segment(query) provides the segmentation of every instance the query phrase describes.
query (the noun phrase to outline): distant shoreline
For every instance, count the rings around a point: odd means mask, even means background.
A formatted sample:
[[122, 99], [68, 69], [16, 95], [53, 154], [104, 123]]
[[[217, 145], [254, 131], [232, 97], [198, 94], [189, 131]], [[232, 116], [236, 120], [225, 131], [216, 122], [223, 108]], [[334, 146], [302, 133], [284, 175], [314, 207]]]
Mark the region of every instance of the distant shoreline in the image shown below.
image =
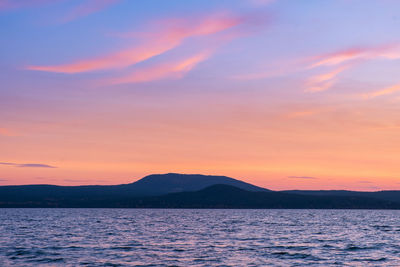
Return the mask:
[[252, 185], [239, 180], [223, 176], [214, 176], [168, 173], [147, 176], [131, 184], [108, 186], [64, 186], [42, 185], [10, 186], [0, 186], [0, 208], [108, 208], [195, 209], [360, 209], [383, 210], [400, 210], [400, 191], [388, 191], [368, 192], [346, 191], [335, 190], [329, 191], [303, 191], [299, 190], [285, 191], [273, 191]]

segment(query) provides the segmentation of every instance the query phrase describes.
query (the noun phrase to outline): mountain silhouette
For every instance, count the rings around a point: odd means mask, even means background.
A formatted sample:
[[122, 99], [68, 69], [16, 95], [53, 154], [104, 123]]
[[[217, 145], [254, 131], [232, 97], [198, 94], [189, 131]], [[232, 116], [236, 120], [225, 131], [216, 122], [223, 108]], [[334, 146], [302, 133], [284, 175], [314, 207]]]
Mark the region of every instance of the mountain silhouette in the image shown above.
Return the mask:
[[147, 176], [131, 184], [127, 185], [131, 190], [134, 190], [136, 195], [160, 195], [169, 193], [191, 191], [197, 191], [216, 184], [220, 184], [229, 185], [249, 191], [271, 191], [233, 178], [222, 176], [217, 176], [194, 174], [187, 174], [169, 173], [167, 174], [155, 174]]
[[224, 176], [217, 176], [193, 174], [183, 174], [169, 173], [167, 174], [156, 174], [147, 176], [135, 182], [128, 184], [115, 185], [69, 186], [43, 185], [0, 186], [0, 207], [2, 202], [25, 203], [29, 202], [36, 203], [42, 203], [47, 200], [57, 203], [61, 201], [77, 201], [80, 199], [89, 201], [102, 201], [122, 198], [163, 195], [170, 193], [200, 190], [212, 185], [219, 184], [225, 184], [235, 186], [250, 191], [268, 191], [267, 189], [261, 188], [239, 180]]
[[64, 207], [89, 208], [93, 207], [100, 208], [296, 208], [339, 209], [400, 209], [400, 191], [359, 192], [338, 190], [326, 191], [303, 191], [299, 190], [285, 191], [273, 191], [225, 176], [210, 176], [195, 174], [183, 174], [170, 173], [150, 175], [130, 184], [100, 186], [96, 185], [90, 186], [23, 185], [19, 186], [0, 186], [0, 207]]
[[266, 208], [275, 209], [371, 209], [400, 209], [400, 203], [372, 198], [367, 197], [345, 196], [318, 196], [295, 194], [267, 191], [250, 192], [230, 185], [213, 185], [202, 190], [194, 192], [188, 192], [176, 193], [155, 197], [150, 197], [131, 202], [134, 207], [161, 208], [241, 208], [262, 209]]

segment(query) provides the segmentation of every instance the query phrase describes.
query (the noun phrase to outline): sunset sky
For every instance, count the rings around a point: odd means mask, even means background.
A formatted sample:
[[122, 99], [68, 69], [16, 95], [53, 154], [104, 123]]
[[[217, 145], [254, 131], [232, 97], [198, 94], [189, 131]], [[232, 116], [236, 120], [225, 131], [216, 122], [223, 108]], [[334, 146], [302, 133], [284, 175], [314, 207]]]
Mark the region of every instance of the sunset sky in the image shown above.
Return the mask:
[[225, 175], [271, 189], [346, 189], [371, 191], [400, 188], [400, 1], [394, 0], [224, 0], [196, 1], [180, 0], [0, 0], [0, 185], [23, 184], [51, 184], [66, 185], [130, 183], [148, 174], [174, 172]]

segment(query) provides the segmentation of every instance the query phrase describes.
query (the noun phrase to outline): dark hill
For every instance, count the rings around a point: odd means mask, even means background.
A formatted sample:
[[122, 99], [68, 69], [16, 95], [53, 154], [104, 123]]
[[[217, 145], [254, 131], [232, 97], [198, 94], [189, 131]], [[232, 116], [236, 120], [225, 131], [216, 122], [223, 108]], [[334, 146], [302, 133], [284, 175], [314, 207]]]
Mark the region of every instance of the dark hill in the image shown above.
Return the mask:
[[204, 189], [198, 191], [174, 193], [158, 196], [149, 196], [135, 197], [124, 195], [109, 195], [105, 196], [95, 195], [90, 196], [68, 197], [27, 198], [22, 196], [13, 200], [0, 201], [0, 207], [59, 207], [68, 208], [72, 207], [85, 208], [229, 208], [242, 209], [246, 208], [257, 209], [363, 209], [400, 209], [400, 203], [365, 197], [349, 196], [325, 196], [294, 194], [268, 191], [248, 191], [229, 185], [213, 185]]
[[119, 207], [134, 208], [144, 207], [159, 208], [286, 208], [351, 209], [400, 209], [400, 191], [359, 192], [353, 191], [272, 191], [231, 178], [223, 176], [190, 175], [170, 173], [164, 174], [150, 175], [130, 184], [103, 186], [64, 186], [44, 185], [0, 186], [0, 207], [106, 207], [115, 208]]
[[347, 196], [315, 196], [283, 193], [279, 192], [252, 192], [227, 185], [214, 185], [200, 191], [169, 194], [164, 196], [153, 197], [142, 199], [138, 202], [131, 202], [136, 207], [165, 208], [224, 208], [281, 209], [374, 209], [400, 209], [400, 203], [365, 197]]
[[0, 207], [6, 203], [15, 203], [16, 206], [19, 203], [31, 203], [31, 206], [35, 206], [35, 203], [61, 203], [81, 203], [86, 202], [101, 203], [122, 198], [127, 198], [162, 195], [175, 192], [196, 191], [203, 189], [211, 185], [220, 184], [225, 184], [235, 186], [250, 191], [269, 191], [266, 189], [259, 187], [231, 178], [224, 176], [213, 176], [169, 173], [165, 174], [150, 175], [130, 184], [103, 186], [70, 186], [38, 185], [6, 186], [0, 186]]
[[269, 190], [225, 176], [214, 176], [194, 174], [185, 174], [170, 173], [166, 174], [156, 174], [147, 176], [134, 183], [126, 186], [137, 191], [136, 194], [147, 195], [160, 195], [170, 193], [192, 191], [197, 191], [216, 184], [222, 184], [229, 185], [249, 191], [269, 191]]

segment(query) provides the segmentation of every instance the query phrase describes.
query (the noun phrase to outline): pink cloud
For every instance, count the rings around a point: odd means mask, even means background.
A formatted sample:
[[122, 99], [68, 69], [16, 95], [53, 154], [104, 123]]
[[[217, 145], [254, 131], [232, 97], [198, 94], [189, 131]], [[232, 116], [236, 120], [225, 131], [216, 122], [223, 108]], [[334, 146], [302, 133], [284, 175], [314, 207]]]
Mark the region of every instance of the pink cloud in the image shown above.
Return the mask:
[[[400, 46], [396, 44], [389, 44], [391, 45], [386, 45], [374, 47], [352, 48], [332, 53], [319, 56], [313, 59], [314, 63], [309, 66], [308, 69], [320, 68], [321, 67], [340, 66], [332, 71], [311, 77], [306, 84], [307, 87], [306, 92], [318, 92], [327, 90], [335, 84], [338, 75], [349, 68], [362, 64], [364, 61], [378, 59], [385, 59], [392, 60], [400, 58]], [[367, 98], [371, 98], [370, 94]], [[387, 92], [385, 88], [384, 92]], [[376, 97], [373, 94], [372, 97]]]
[[198, 36], [204, 36], [214, 34], [229, 29], [242, 23], [244, 19], [240, 17], [224, 16], [212, 16], [195, 23], [194, 25], [187, 20], [174, 20], [164, 24], [165, 29], [157, 33], [157, 35], [134, 47], [129, 49], [116, 52], [96, 58], [85, 60], [81, 60], [67, 64], [47, 66], [29, 66], [25, 69], [40, 71], [68, 73], [77, 73], [107, 69], [124, 68], [150, 58], [164, 53], [180, 45], [186, 38]]
[[374, 47], [356, 47], [332, 53], [321, 55], [313, 58], [312, 60], [315, 61], [309, 68], [313, 68], [323, 66], [329, 66], [338, 65], [349, 61], [358, 60], [369, 60], [381, 58], [391, 60], [400, 58], [400, 46], [397, 44], [389, 44], [391, 45], [386, 45]]
[[361, 58], [366, 55], [365, 54], [365, 49], [359, 48], [353, 48], [349, 49], [337, 52], [319, 56], [317, 57], [317, 61], [310, 66], [310, 68], [313, 68], [321, 66], [329, 66], [336, 65], [352, 60], [356, 59]]
[[324, 73], [311, 77], [310, 80], [311, 83], [319, 83], [324, 82], [330, 80], [331, 80], [336, 77], [339, 73], [343, 72], [343, 71], [349, 67], [345, 66], [344, 67], [340, 67], [332, 71], [325, 73]]
[[334, 80], [330, 80], [317, 84], [311, 85], [310, 87], [305, 90], [305, 92], [320, 92], [325, 91], [329, 89], [334, 85], [336, 81]]
[[380, 96], [389, 95], [398, 92], [400, 92], [400, 84], [398, 84], [396, 85], [376, 91], [364, 94], [363, 97], [365, 99], [370, 99], [375, 98]]
[[[252, 80], [268, 78], [287, 75], [291, 73], [295, 73], [313, 70], [319, 71], [321, 73], [315, 75], [309, 76], [304, 84], [306, 88], [304, 92], [320, 92], [325, 91], [333, 87], [338, 80], [339, 75], [347, 70], [355, 67], [369, 60], [383, 59], [388, 60], [393, 60], [400, 59], [400, 44], [388, 44], [384, 45], [371, 47], [355, 47], [342, 50], [332, 53], [324, 54], [301, 60], [294, 60], [276, 65], [271, 71], [267, 72], [252, 73], [237, 75], [232, 77], [233, 79], [242, 80]], [[375, 97], [375, 95], [368, 94], [368, 98]], [[386, 89], [379, 92], [389, 92], [391, 91]], [[331, 70], [326, 71], [327, 67]]]
[[173, 79], [178, 79], [184, 76], [188, 72], [193, 69], [196, 65], [205, 60], [211, 55], [211, 51], [205, 51], [179, 61], [165, 63], [142, 69], [121, 77], [113, 78], [106, 81], [105, 80], [105, 84], [115, 84], [138, 83], [146, 82], [168, 78]]
[[27, 69], [31, 70], [52, 72], [65, 73], [78, 73], [106, 69], [123, 68], [132, 65], [163, 53], [173, 48], [179, 44], [179, 40], [161, 40], [146, 44], [143, 44], [131, 49], [121, 51], [97, 58], [87, 60], [83, 60], [68, 64], [49, 66], [28, 66]]
[[306, 82], [306, 86], [309, 87], [304, 91], [309, 92], [318, 92], [327, 90], [333, 86], [335, 82], [338, 75], [350, 67], [349, 65], [344, 65], [346, 66], [341, 66], [329, 72], [327, 72], [317, 75], [313, 76]]

